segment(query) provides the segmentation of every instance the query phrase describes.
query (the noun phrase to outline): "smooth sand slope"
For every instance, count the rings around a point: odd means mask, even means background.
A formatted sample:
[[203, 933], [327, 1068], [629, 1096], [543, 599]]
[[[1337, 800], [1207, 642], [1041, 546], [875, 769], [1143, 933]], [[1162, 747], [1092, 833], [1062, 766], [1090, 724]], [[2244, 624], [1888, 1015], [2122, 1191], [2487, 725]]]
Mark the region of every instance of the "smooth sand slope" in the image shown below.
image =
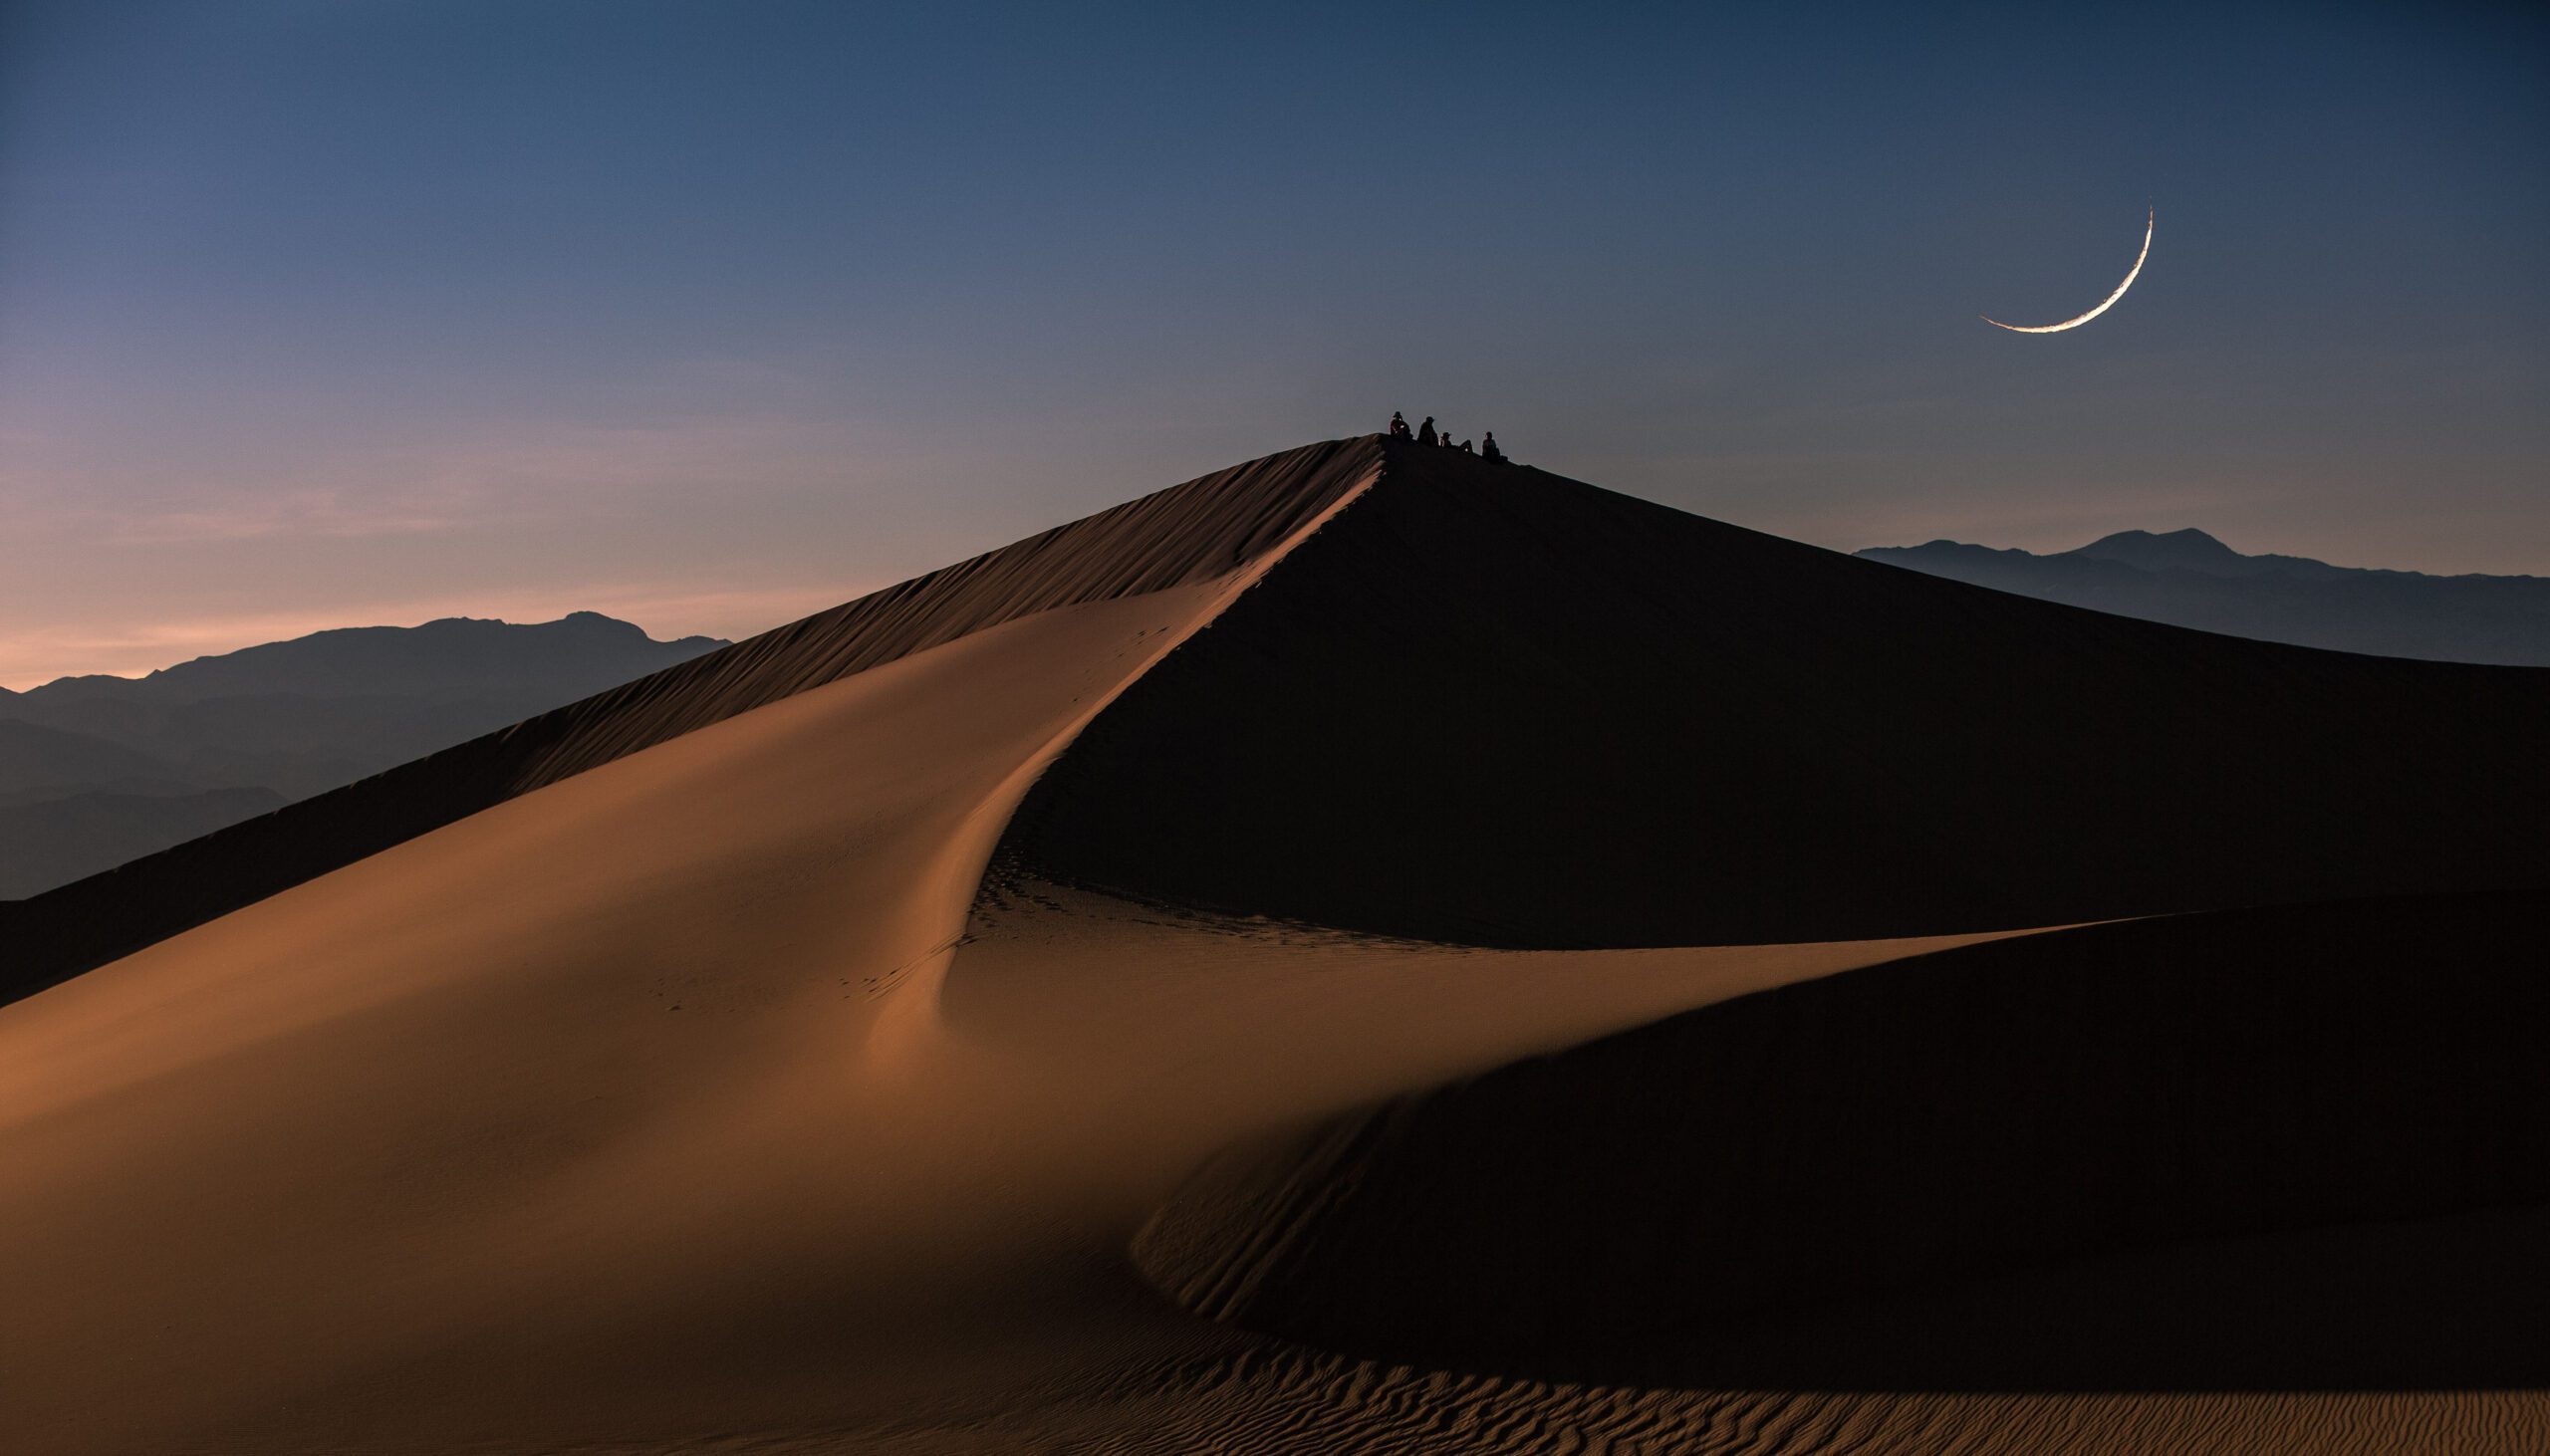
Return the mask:
[[[2549, 877], [2537, 741], [2550, 673], [2378, 662], [2122, 623], [1836, 558], [1557, 480], [1364, 441], [1309, 447], [1152, 496], [7, 912], [14, 1004], [0, 1009], [0, 1428], [24, 1450], [1670, 1449], [2394, 1448], [2423, 1442], [2522, 1450], [2544, 1417], [2520, 1332], [2427, 1362], [2238, 1364], [2285, 1328], [2263, 1317], [2222, 1357], [2255, 1381], [2157, 1376], [2133, 1394], [2070, 1363], [1872, 1365], [1892, 1330], [1959, 1330], [1977, 1349], [2144, 1289], [2130, 1261], [2273, 1271], [2326, 1303], [2352, 1249], [2403, 1230], [2437, 1270], [2526, 1243], [2545, 1119], [2514, 1049], [2550, 1030], [2510, 903]], [[2319, 1038], [2236, 1036], [2314, 1006], [2332, 947], [2353, 957]], [[2468, 1279], [2385, 1295], [2394, 1321], [2453, 1322]], [[2414, 765], [2311, 784], [2379, 739]], [[1885, 1149], [1862, 1118], [1940, 1098]], [[1748, 1365], [1728, 1353], [1730, 1326], [1791, 1333]], [[2369, 1056], [2404, 1070], [2368, 1087], [2344, 1076]], [[2375, 894], [2477, 889], [2476, 897], [2374, 904]], [[2124, 1206], [2084, 1193], [2084, 1177], [2131, 1183]], [[2088, 1059], [2064, 1095], [2010, 1106]]]

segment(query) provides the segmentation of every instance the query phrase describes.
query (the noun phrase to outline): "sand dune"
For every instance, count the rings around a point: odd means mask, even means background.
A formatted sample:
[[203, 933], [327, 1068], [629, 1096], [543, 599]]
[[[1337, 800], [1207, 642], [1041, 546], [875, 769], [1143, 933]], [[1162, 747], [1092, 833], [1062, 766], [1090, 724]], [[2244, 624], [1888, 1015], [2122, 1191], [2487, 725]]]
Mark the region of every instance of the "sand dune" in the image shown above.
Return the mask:
[[[1559, 481], [1363, 440], [1310, 447], [1160, 493], [15, 909], [0, 1038], [0, 1425], [29, 1450], [1645, 1449], [2223, 1449], [2525, 1445], [2546, 1413], [2535, 1396], [2442, 1388], [2517, 1382], [2534, 1350], [2484, 1338], [2404, 1393], [2331, 1393], [2308, 1367], [2250, 1393], [2108, 1394], [2060, 1369], [2031, 1388], [1949, 1368], [1892, 1392], [1867, 1370], [1727, 1362], [1721, 1322], [1826, 1321], [1799, 1348], [1882, 1349], [1892, 1329], [2007, 1329], [2115, 1292], [2117, 1262], [2232, 1238], [2337, 1239], [2341, 1250], [2216, 1259], [2325, 1291], [2351, 1237], [2473, 1251], [2521, 1243], [2543, 1119], [2514, 1050], [2546, 1031], [2506, 906], [2549, 876], [2537, 739], [2550, 674], [2354, 659], [2123, 623], [1831, 557]], [[1857, 1189], [1865, 1116], [1910, 1086], [2030, 1157], [1937, 1135], [1895, 1152], [1938, 1177]], [[2266, 1160], [2206, 1118], [2288, 1116], [2366, 1056], [2403, 1068]], [[2188, 1072], [2244, 1055], [2230, 1028], [2304, 1008], [2336, 995], [2228, 1079]], [[2105, 1225], [2080, 1214], [2083, 1166], [2146, 1191]], [[2077, 1062], [2069, 1095], [2002, 1115], [2010, 1088]], [[2330, 804], [2325, 771], [2381, 741], [2394, 754]], [[2488, 893], [2402, 915], [2343, 901], [2442, 889]], [[2143, 1064], [2195, 1018], [2213, 1030], [2201, 1057]], [[2384, 1307], [2404, 1321], [2451, 1317], [2410, 1293]], [[1778, 1220], [1877, 1192], [1860, 1216]]]
[[254, 821], [20, 903], [0, 902], [0, 932], [15, 949], [0, 977], [0, 998], [21, 995], [517, 796], [710, 724], [985, 628], [1059, 607], [1137, 595], [1215, 578], [1247, 567], [1372, 476], [1379, 460], [1369, 443], [1338, 442], [1270, 457], [1140, 499], [885, 591]]
[[2550, 1012], [2534, 895], [2482, 894], [2342, 902], [2117, 922], [1977, 945], [1711, 1006], [1227, 1156], [1162, 1214], [1143, 1253], [1187, 1305], [1327, 1347], [1474, 1370], [1663, 1385], [1964, 1389], [2550, 1386], [2550, 1356], [2530, 1297], [2550, 1270], [2550, 1083], [2536, 1068]]

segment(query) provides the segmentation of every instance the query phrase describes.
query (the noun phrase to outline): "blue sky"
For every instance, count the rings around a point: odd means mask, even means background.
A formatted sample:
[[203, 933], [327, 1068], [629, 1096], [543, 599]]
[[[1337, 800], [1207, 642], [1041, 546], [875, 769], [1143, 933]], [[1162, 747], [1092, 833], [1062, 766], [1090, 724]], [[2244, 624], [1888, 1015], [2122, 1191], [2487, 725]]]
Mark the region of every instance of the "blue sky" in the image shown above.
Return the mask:
[[[0, 8], [0, 685], [163, 662], [327, 624], [602, 608], [665, 633], [743, 633], [1239, 458], [1429, 411], [1542, 465], [1707, 514], [1844, 549], [1944, 537], [2059, 549], [2117, 528], [2203, 526], [2240, 547], [2426, 570], [2550, 573], [2550, 20], [2517, 6], [1896, 7], [1017, 7], [611, 3], [12, 3]], [[2071, 334], [2020, 338], [1977, 321], [2068, 318], [2102, 298], [2133, 261], [2147, 204], [2160, 216], [2146, 273], [2113, 313]]]

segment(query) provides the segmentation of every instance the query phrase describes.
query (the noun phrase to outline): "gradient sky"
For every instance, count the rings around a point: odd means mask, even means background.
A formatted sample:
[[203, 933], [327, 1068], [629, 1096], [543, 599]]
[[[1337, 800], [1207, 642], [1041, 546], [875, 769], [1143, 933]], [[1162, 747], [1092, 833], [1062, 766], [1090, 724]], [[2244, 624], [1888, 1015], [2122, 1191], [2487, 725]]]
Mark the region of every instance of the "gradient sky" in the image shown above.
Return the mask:
[[[2431, 571], [2550, 572], [2550, 22], [2536, 6], [2046, 6], [1261, 7], [758, 4], [0, 1], [0, 685], [151, 666], [328, 625], [603, 609], [670, 634], [740, 635], [1237, 459], [1429, 412], [1555, 471], [1844, 550], [1936, 537], [2060, 550], [2117, 528], [2202, 526], [2241, 548]], [[2117, 309], [2078, 332], [2022, 338], [1977, 321], [2053, 322], [2096, 304], [2131, 264], [2148, 204], [2160, 218], [2149, 266]]]

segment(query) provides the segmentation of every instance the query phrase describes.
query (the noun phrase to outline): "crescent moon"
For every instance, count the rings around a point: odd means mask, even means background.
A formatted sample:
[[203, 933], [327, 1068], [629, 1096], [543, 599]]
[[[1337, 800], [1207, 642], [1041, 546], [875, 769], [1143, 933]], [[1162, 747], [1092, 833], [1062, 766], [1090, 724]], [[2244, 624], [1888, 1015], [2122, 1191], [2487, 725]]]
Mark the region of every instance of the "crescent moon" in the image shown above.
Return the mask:
[[2115, 290], [2095, 308], [2073, 319], [2047, 326], [2019, 326], [2006, 324], [1982, 315], [1984, 322], [2008, 331], [2032, 334], [2046, 334], [2065, 331], [2079, 327], [2101, 316], [2117, 303], [2131, 287], [2148, 257], [2156, 218], [2156, 209], [2147, 215], [2147, 232], [2142, 248], [2132, 268]]

